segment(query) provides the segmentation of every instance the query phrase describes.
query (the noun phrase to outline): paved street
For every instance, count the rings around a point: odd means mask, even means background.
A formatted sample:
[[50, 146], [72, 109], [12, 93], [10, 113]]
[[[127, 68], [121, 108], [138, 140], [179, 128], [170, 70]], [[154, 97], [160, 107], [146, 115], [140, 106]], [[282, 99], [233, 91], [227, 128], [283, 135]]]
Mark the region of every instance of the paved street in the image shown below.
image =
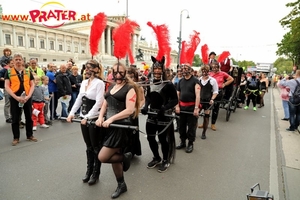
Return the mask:
[[[197, 129], [197, 136], [193, 153], [189, 154], [182, 150], [177, 150], [175, 163], [171, 165], [167, 172], [158, 174], [157, 169], [147, 169], [146, 165], [152, 158], [146, 137], [140, 132], [143, 155], [133, 158], [131, 167], [125, 174], [125, 178], [128, 188], [128, 192], [122, 195], [119, 199], [130, 200], [143, 200], [162, 199], [173, 200], [177, 199], [200, 200], [236, 200], [247, 199], [246, 194], [250, 193], [250, 187], [259, 182], [262, 190], [267, 190], [276, 197], [274, 199], [288, 199], [293, 200], [298, 198], [300, 194], [296, 187], [299, 183], [300, 177], [299, 151], [300, 138], [298, 133], [289, 133], [285, 131], [289, 123], [281, 120], [283, 113], [277, 88], [265, 95], [265, 107], [254, 112], [251, 105], [248, 111], [239, 109], [231, 115], [229, 122], [225, 122], [225, 110], [221, 109], [217, 123], [217, 131], [208, 130], [206, 140], [200, 140], [201, 129]], [[82, 183], [81, 179], [86, 169], [85, 146], [80, 132], [79, 125], [75, 123], [71, 124], [57, 121], [48, 129], [39, 129], [33, 134], [40, 140], [36, 143], [26, 141], [25, 130], [21, 130], [21, 142], [15, 147], [11, 146], [12, 136], [10, 125], [5, 123], [3, 112], [3, 101], [0, 101], [0, 168], [1, 172], [0, 185], [0, 200], [21, 200], [25, 199], [38, 200], [78, 200], [95, 199], [108, 200], [117, 185], [110, 164], [102, 164], [99, 184], [92, 186]], [[145, 132], [145, 116], [140, 115], [140, 130]], [[178, 132], [175, 139], [179, 142]], [[199, 119], [200, 124], [203, 119]]]

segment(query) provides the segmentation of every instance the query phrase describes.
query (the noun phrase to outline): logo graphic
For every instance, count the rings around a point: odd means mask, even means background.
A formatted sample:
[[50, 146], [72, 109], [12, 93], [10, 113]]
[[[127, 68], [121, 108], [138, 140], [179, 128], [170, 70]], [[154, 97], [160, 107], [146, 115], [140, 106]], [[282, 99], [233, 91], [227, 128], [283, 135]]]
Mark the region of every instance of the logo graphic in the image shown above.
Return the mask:
[[29, 15], [2, 15], [2, 20], [7, 21], [11, 20], [12, 21], [30, 21], [34, 23], [40, 23], [45, 26], [49, 28], [57, 28], [63, 26], [66, 22], [77, 21], [90, 21], [90, 14], [80, 15], [80, 17], [77, 17], [77, 12], [72, 10], [68, 10], [62, 3], [54, 1], [50, 1], [52, 2], [47, 2], [40, 7], [42, 8], [29, 11]]

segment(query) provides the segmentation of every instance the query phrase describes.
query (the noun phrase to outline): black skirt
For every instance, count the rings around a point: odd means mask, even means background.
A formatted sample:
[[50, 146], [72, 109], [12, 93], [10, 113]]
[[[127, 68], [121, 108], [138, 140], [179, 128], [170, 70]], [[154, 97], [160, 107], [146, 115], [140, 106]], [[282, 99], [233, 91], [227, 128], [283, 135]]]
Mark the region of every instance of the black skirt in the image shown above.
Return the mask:
[[128, 144], [128, 139], [129, 131], [128, 129], [116, 128], [110, 128], [106, 130], [106, 135], [104, 139], [104, 143], [103, 146], [111, 148], [123, 148], [127, 146]]

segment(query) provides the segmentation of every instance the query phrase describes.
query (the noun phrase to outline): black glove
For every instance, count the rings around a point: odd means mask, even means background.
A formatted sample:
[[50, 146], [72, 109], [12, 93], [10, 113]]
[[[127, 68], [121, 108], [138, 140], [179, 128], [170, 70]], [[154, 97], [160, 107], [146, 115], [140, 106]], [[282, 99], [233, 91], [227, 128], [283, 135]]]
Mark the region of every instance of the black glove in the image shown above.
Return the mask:
[[141, 109], [141, 112], [144, 116], [145, 115], [148, 113], [148, 109], [149, 108], [145, 107]]
[[164, 118], [165, 108], [166, 107], [162, 106], [157, 115], [157, 119], [161, 119]]

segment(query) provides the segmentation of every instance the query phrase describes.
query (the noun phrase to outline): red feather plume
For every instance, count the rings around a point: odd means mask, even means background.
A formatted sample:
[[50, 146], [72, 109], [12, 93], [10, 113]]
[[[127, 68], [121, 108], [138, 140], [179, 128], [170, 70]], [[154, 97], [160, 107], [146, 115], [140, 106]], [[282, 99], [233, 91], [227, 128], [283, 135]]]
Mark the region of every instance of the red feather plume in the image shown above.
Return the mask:
[[107, 20], [107, 16], [103, 13], [98, 13], [94, 18], [91, 26], [90, 37], [90, 51], [92, 55], [93, 56], [94, 56], [98, 53], [99, 53], [98, 47], [101, 36], [106, 27]]
[[128, 19], [126, 19], [124, 23], [120, 24], [118, 27], [113, 30], [112, 38], [114, 42], [114, 56], [119, 59], [125, 58], [128, 53], [129, 57], [129, 60], [132, 65], [134, 62], [134, 58], [132, 54], [131, 47], [132, 35], [137, 27], [139, 27], [139, 25], [135, 22]]
[[169, 67], [171, 62], [170, 51], [171, 53], [170, 41], [170, 37], [168, 28], [165, 24], [154, 26], [151, 22], [147, 22], [147, 25], [151, 27], [154, 31], [155, 32], [158, 43], [158, 53], [155, 59], [161, 61], [163, 56], [167, 57], [166, 58], [166, 67]]
[[190, 42], [187, 47], [186, 54], [186, 63], [190, 64], [190, 66], [192, 66], [194, 55], [195, 52], [200, 42], [200, 38], [199, 35], [200, 33], [196, 31], [194, 31], [194, 34], [190, 35]]
[[186, 41], [182, 41], [181, 45], [180, 60], [180, 64], [182, 64], [187, 63], [186, 58]]
[[228, 51], [224, 51], [220, 54], [222, 55], [219, 55], [218, 60], [218, 62], [223, 62], [229, 55], [230, 57], [230, 52]]
[[207, 44], [204, 44], [201, 48], [202, 60], [203, 64], [208, 64], [209, 62], [209, 56], [208, 52], [209, 50]]

